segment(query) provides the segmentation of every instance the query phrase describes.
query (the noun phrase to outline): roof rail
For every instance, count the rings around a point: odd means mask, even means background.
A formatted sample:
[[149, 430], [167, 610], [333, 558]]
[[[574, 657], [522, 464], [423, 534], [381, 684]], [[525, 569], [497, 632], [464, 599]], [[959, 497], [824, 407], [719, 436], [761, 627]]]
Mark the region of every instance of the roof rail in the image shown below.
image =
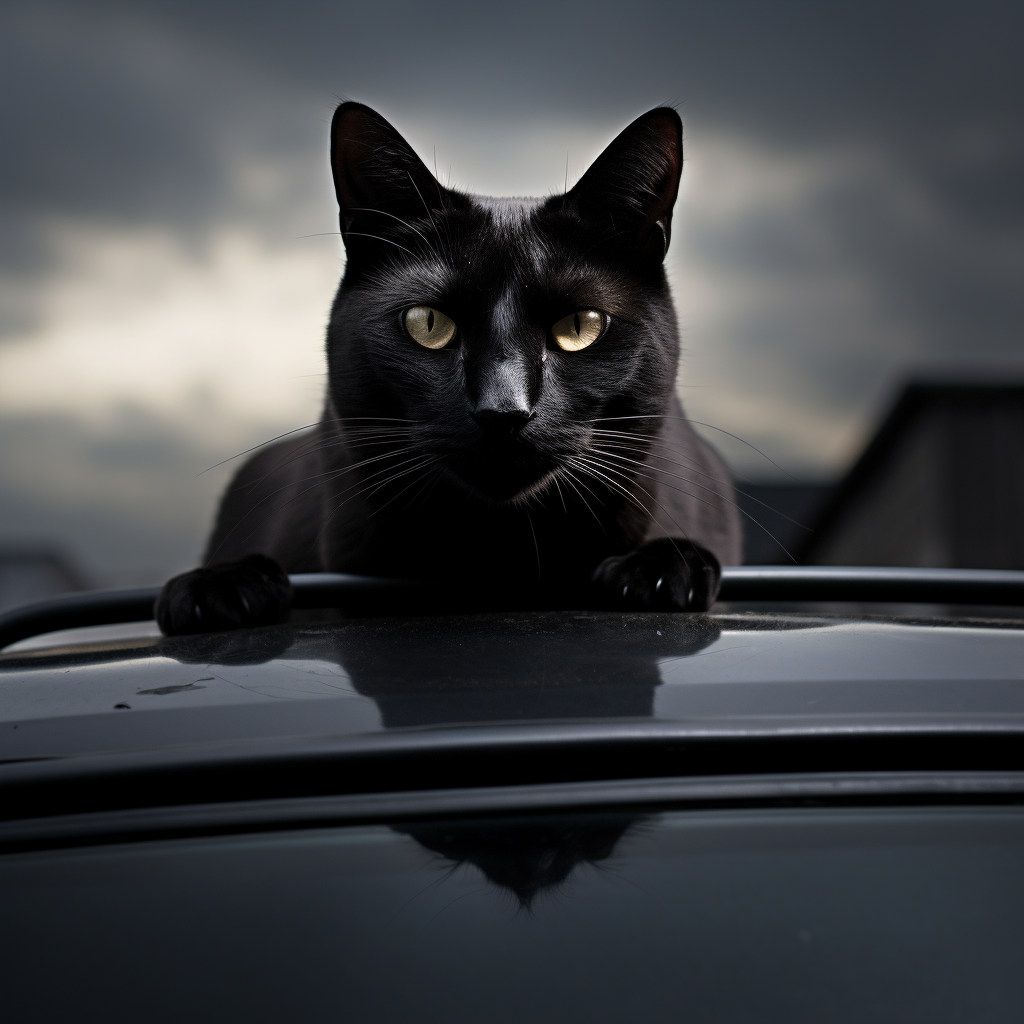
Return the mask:
[[[1024, 571], [915, 568], [804, 566], [743, 566], [723, 568], [720, 602], [868, 602], [1024, 606]], [[0, 614], [0, 649], [25, 638], [57, 630], [151, 620], [159, 586], [71, 593], [12, 608]], [[294, 608], [372, 608], [378, 614], [409, 610], [417, 599], [436, 597], [445, 586], [430, 582], [325, 573], [291, 575]]]

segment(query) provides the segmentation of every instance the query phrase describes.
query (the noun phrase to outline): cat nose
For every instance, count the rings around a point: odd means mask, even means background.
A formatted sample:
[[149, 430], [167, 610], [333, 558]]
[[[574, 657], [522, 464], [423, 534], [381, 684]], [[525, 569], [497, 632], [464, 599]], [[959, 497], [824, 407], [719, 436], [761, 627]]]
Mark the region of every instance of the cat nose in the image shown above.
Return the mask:
[[532, 418], [533, 412], [528, 393], [529, 382], [522, 366], [510, 360], [492, 364], [484, 374], [478, 398], [473, 409], [473, 416], [482, 427], [493, 430], [498, 429], [518, 430]]
[[515, 433], [523, 427], [532, 417], [532, 412], [527, 408], [505, 409], [484, 408], [477, 408], [473, 413], [474, 419], [487, 431], [496, 433], [505, 432]]

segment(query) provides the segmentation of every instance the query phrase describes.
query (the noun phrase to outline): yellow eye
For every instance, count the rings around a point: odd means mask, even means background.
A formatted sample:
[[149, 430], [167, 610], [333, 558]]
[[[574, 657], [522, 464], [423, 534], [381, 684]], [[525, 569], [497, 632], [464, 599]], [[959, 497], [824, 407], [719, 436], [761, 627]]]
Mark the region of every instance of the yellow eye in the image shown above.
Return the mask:
[[443, 313], [430, 307], [416, 306], [406, 311], [404, 318], [404, 324], [408, 333], [418, 344], [429, 349], [441, 349], [452, 339], [456, 330], [456, 324]]
[[557, 345], [564, 351], [573, 352], [586, 348], [598, 339], [603, 332], [606, 321], [606, 315], [596, 310], [589, 309], [579, 311], [558, 321], [552, 328], [552, 334]]

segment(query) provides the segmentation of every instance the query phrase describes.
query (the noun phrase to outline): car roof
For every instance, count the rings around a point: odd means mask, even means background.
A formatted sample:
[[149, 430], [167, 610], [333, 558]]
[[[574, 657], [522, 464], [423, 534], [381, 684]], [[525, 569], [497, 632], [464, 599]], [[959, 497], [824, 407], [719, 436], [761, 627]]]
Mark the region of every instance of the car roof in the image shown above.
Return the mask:
[[0, 654], [0, 733], [5, 764], [144, 751], [154, 758], [213, 744], [323, 740], [341, 746], [389, 749], [433, 737], [448, 744], [488, 730], [538, 737], [551, 729], [595, 734], [738, 735], [1024, 728], [1024, 628], [1024, 621], [910, 620], [789, 613], [699, 614], [584, 612], [516, 612], [473, 615], [393, 617], [276, 626], [197, 636], [131, 638]]
[[[89, 729], [100, 729], [102, 717], [125, 722], [126, 735], [144, 736], [148, 712], [188, 711], [197, 714], [219, 707], [288, 707], [311, 702], [313, 718], [330, 712], [333, 729], [346, 733], [449, 724], [559, 719], [794, 716], [878, 716], [995, 710], [986, 682], [1011, 704], [1024, 675], [1024, 620], [917, 618], [797, 613], [678, 614], [556, 611], [378, 618], [275, 626], [187, 636], [130, 635], [112, 640], [14, 649], [0, 654], [0, 722], [89, 718]], [[168, 737], [187, 738], [189, 716], [180, 717], [180, 726], [164, 725]], [[954, 691], [958, 696], [945, 711], [940, 707]]]

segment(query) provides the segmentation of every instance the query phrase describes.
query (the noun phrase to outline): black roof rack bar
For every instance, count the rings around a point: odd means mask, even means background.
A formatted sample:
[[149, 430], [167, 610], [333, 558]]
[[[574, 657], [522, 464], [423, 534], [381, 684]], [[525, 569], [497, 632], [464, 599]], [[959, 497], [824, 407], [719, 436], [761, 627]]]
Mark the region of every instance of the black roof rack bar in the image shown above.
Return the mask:
[[19, 640], [45, 633], [59, 630], [148, 620], [153, 618], [153, 605], [161, 588], [156, 586], [147, 587], [85, 591], [65, 594], [8, 609], [0, 614], [0, 649]]
[[[778, 566], [724, 567], [719, 601], [731, 602], [867, 602], [1010, 606], [1024, 605], [1024, 571], [1002, 570]], [[153, 617], [153, 605], [161, 587], [145, 587], [72, 593], [16, 607], [0, 613], [0, 649], [22, 639], [57, 630], [149, 620]], [[408, 611], [412, 600], [437, 595], [438, 585], [423, 581], [410, 581], [325, 573], [292, 575], [294, 608], [371, 606], [384, 615], [390, 608]]]
[[1024, 570], [879, 567], [807, 566], [738, 566], [724, 568], [719, 601], [820, 602], [867, 602], [1010, 606], [1024, 605]]

